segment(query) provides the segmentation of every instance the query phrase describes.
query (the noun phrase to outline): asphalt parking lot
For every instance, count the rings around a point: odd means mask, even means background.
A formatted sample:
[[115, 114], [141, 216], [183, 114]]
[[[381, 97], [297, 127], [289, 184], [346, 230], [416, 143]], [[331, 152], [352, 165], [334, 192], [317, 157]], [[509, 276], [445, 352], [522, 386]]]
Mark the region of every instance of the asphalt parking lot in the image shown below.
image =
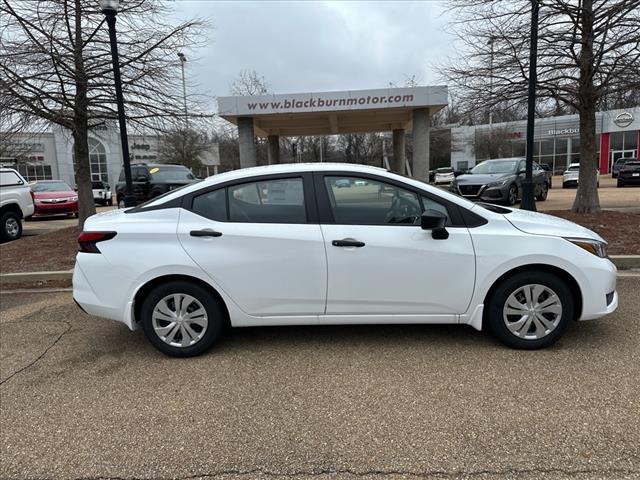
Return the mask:
[[154, 351], [140, 331], [131, 333], [121, 324], [85, 315], [72, 303], [71, 293], [1, 294], [0, 393], [0, 478], [117, 478], [121, 479], [196, 478], [471, 478], [475, 479], [512, 478], [640, 478], [640, 304], [637, 300], [640, 276], [619, 278], [620, 310], [605, 319], [575, 324], [554, 348], [531, 352], [507, 350], [487, 335], [463, 326], [369, 326], [253, 328], [233, 331], [224, 342], [204, 357], [172, 360]]

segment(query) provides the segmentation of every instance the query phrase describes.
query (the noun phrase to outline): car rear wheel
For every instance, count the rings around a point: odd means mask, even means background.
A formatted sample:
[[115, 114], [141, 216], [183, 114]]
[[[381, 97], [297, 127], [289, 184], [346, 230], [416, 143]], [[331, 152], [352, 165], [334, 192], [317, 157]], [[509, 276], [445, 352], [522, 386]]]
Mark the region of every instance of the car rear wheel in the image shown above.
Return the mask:
[[547, 347], [553, 344], [562, 336], [574, 314], [574, 299], [568, 286], [560, 277], [544, 271], [532, 271], [515, 274], [503, 281], [495, 290], [488, 302], [486, 322], [491, 332], [501, 341], [512, 348], [523, 349], [538, 349]]
[[22, 225], [19, 216], [16, 212], [10, 211], [2, 214], [1, 221], [0, 219], [2, 229], [0, 232], [0, 236], [2, 241], [12, 241], [20, 238], [22, 234]]
[[159, 286], [152, 290], [144, 300], [141, 311], [141, 319], [144, 333], [155, 348], [167, 355], [177, 357], [188, 357], [200, 355], [209, 349], [219, 338], [223, 331], [225, 323], [225, 314], [218, 302], [204, 287], [187, 281], [173, 281]]
[[514, 184], [509, 187], [509, 189], [507, 195], [507, 205], [512, 206], [516, 204], [518, 196], [518, 190], [517, 186]]
[[544, 201], [547, 199], [548, 193], [548, 188], [549, 188], [547, 183], [545, 183], [541, 186], [539, 194], [536, 196], [536, 200], [540, 201]]

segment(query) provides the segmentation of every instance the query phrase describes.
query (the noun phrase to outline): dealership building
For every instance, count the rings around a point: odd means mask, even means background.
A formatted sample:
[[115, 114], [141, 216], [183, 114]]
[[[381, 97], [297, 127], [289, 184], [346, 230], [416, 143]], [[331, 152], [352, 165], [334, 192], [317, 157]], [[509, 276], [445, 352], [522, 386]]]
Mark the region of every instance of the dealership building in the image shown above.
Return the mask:
[[[70, 132], [58, 126], [52, 126], [43, 132], [2, 134], [3, 143], [0, 147], [0, 166], [15, 168], [29, 181], [55, 179], [63, 180], [71, 186], [75, 186], [73, 152], [73, 139]], [[123, 162], [119, 131], [115, 126], [108, 127], [104, 126], [93, 127], [88, 136], [91, 177], [93, 181], [104, 181], [114, 186], [121, 174]], [[128, 134], [131, 163], [152, 163], [160, 161], [162, 136], [157, 134]], [[213, 143], [202, 159], [204, 165], [211, 166], [214, 173], [219, 163], [218, 145]]]
[[[526, 121], [495, 123], [491, 125], [465, 126], [451, 128], [451, 166], [458, 170], [464, 170], [489, 158], [487, 142], [502, 143], [499, 157], [524, 156], [526, 149]], [[612, 163], [620, 157], [637, 158], [640, 151], [640, 106], [632, 108], [600, 112], [596, 113], [596, 143], [598, 166], [600, 173], [604, 174], [610, 172]], [[563, 172], [569, 163], [580, 162], [580, 128], [578, 115], [561, 116], [536, 119], [534, 133], [534, 161], [550, 165], [556, 174]]]

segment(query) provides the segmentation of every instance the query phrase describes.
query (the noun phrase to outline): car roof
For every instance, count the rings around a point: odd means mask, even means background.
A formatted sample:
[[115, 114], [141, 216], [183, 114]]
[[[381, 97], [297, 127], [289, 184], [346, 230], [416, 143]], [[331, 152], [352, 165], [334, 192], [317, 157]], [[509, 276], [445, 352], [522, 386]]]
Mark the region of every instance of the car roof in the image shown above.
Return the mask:
[[211, 176], [199, 182], [194, 183], [158, 199], [157, 203], [152, 201], [147, 206], [160, 205], [183, 195], [223, 183], [246, 178], [251, 182], [250, 178], [265, 175], [273, 175], [295, 173], [336, 171], [346, 174], [368, 173], [403, 182], [409, 185], [425, 190], [430, 191], [451, 201], [471, 209], [475, 205], [468, 200], [413, 178], [403, 176], [390, 172], [383, 168], [359, 164], [341, 163], [292, 163], [250, 167], [231, 171]]

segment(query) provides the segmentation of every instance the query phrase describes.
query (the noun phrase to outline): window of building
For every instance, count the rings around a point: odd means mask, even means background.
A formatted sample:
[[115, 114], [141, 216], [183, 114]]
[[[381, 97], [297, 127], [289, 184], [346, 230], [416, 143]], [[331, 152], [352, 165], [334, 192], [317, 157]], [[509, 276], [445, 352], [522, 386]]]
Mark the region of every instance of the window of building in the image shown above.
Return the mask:
[[49, 180], [53, 179], [52, 174], [52, 169], [50, 165], [42, 164], [18, 164], [17, 167], [18, 172], [28, 181], [31, 182], [39, 180]]
[[235, 222], [262, 223], [306, 223], [307, 219], [304, 198], [303, 178], [288, 178], [273, 180], [247, 183], [228, 187], [229, 219]]
[[91, 177], [92, 181], [101, 181], [108, 182], [106, 151], [104, 145], [98, 140], [90, 137], [88, 141], [89, 147], [89, 154]]

